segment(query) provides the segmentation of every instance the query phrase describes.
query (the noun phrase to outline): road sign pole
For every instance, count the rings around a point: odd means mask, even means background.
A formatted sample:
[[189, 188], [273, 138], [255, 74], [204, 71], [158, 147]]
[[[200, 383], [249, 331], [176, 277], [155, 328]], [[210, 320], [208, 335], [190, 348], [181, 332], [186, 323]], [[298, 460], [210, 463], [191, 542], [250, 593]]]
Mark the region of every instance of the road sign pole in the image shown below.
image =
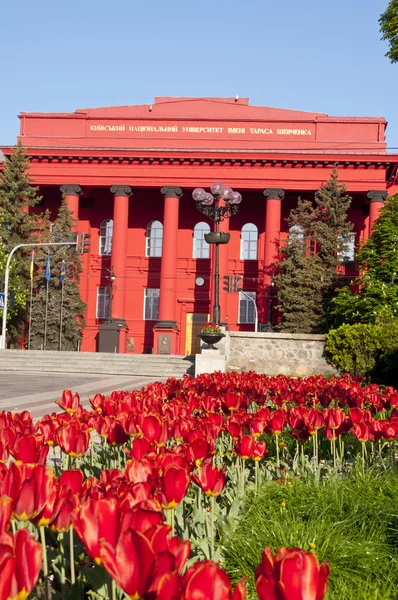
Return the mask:
[[6, 327], [8, 304], [9, 271], [12, 257], [19, 248], [28, 247], [60, 246], [65, 245], [74, 245], [78, 246], [78, 240], [75, 241], [63, 242], [20, 244], [14, 247], [11, 251], [7, 258], [5, 274], [4, 295], [4, 306], [2, 320], [2, 333], [0, 349], [6, 349]]

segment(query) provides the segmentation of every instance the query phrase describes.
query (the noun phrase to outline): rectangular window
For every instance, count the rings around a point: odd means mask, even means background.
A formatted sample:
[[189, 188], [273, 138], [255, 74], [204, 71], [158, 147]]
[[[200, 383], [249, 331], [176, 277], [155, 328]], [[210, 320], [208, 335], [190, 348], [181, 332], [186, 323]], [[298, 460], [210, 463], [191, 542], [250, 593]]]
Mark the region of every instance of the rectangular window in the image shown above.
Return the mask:
[[[355, 258], [355, 241], [356, 235], [353, 231], [346, 236], [343, 247], [338, 254], [339, 260], [343, 263], [354, 262]], [[340, 239], [339, 241], [341, 241], [341, 237]]]
[[159, 306], [159, 289], [151, 288], [146, 288], [144, 292], [145, 293], [144, 298], [144, 320], [158, 320]]
[[108, 236], [100, 236], [100, 255], [111, 255], [112, 249], [112, 238]]
[[108, 318], [109, 314], [109, 287], [106, 286], [102, 287], [97, 287], [97, 300], [96, 315], [97, 319], [104, 319]]
[[256, 292], [244, 292], [246, 293], [239, 292], [239, 323], [244, 324], [249, 324], [255, 322], [255, 310], [253, 301], [256, 301]]

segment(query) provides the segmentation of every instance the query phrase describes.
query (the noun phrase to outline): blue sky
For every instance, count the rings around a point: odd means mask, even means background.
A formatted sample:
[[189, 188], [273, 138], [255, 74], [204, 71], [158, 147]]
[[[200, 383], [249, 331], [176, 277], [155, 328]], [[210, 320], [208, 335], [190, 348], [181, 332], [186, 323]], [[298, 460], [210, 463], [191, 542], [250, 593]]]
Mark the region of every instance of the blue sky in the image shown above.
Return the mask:
[[151, 103], [154, 96], [248, 96], [251, 104], [320, 112], [349, 116], [385, 116], [389, 122], [387, 133], [388, 146], [398, 148], [398, 65], [391, 65], [384, 55], [388, 48], [380, 39], [378, 20], [389, 0], [335, 0], [329, 3], [318, 0], [162, 0], [16, 0], [2, 3], [0, 14], [0, 36], [2, 53], [0, 95], [0, 145], [13, 144], [19, 129], [17, 114], [21, 111], [59, 112], [98, 106]]

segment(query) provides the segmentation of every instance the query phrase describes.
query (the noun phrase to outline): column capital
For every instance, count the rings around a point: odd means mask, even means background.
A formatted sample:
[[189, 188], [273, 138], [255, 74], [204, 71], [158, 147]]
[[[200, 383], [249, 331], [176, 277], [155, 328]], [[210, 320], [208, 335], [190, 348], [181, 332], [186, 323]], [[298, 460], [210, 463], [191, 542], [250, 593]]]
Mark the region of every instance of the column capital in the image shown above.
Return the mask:
[[122, 197], [129, 197], [132, 195], [132, 191], [130, 186], [126, 185], [112, 185], [110, 189], [111, 193], [115, 196]]
[[388, 195], [387, 191], [383, 190], [372, 190], [367, 192], [367, 197], [370, 203], [375, 202], [379, 202], [384, 203], [388, 196]]
[[79, 184], [64, 184], [60, 186], [60, 191], [64, 194], [68, 196], [79, 196], [82, 194], [82, 190]]
[[163, 186], [161, 189], [161, 193], [163, 194], [165, 198], [173, 197], [176, 198], [180, 198], [183, 194], [181, 187], [175, 186]]
[[280, 188], [268, 188], [264, 190], [263, 189], [263, 194], [267, 200], [272, 200], [270, 199], [276, 200], [280, 200], [282, 201], [285, 195], [285, 190], [284, 190]]

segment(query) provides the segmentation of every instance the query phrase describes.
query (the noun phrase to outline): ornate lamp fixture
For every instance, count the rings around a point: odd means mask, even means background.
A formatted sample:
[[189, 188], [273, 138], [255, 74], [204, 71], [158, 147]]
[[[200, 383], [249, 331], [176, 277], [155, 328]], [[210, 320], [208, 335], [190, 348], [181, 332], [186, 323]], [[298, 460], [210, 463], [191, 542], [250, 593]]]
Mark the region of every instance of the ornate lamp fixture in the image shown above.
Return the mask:
[[229, 233], [219, 231], [219, 223], [230, 217], [238, 212], [242, 197], [240, 193], [232, 190], [230, 186], [225, 186], [220, 182], [215, 182], [210, 185], [211, 193], [206, 191], [202, 188], [197, 188], [193, 191], [192, 196], [196, 203], [197, 210], [204, 214], [215, 223], [215, 231], [204, 235], [206, 240], [210, 244], [215, 244], [214, 292], [213, 322], [219, 326], [220, 320], [219, 289], [219, 244], [227, 244], [230, 238]]

